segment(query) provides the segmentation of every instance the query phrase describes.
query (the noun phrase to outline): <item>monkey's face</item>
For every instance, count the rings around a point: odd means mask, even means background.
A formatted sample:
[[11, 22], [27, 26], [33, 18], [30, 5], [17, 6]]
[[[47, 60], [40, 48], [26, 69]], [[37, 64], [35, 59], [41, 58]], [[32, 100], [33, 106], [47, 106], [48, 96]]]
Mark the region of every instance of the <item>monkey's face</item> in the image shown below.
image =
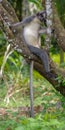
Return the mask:
[[42, 11], [42, 12], [37, 13], [37, 18], [41, 21], [39, 22], [44, 22], [44, 23], [46, 27], [46, 20], [47, 16], [46, 15], [46, 11]]

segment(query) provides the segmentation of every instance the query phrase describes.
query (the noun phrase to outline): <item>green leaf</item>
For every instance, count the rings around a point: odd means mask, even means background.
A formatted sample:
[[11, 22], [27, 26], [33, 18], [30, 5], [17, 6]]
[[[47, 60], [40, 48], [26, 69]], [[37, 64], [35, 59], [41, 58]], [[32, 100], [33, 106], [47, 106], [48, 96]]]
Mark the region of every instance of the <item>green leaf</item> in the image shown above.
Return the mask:
[[24, 126], [19, 126], [14, 129], [16, 130], [26, 130], [22, 127]]
[[57, 119], [54, 119], [50, 120], [50, 125], [60, 125], [60, 123]]

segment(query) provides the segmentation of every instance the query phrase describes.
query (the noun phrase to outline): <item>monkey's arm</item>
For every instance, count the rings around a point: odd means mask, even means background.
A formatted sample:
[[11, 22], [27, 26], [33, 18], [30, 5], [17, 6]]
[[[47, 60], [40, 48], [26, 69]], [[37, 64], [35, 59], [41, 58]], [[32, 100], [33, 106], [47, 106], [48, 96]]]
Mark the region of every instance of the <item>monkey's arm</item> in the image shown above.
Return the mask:
[[21, 22], [15, 23], [9, 26], [15, 27], [18, 28], [16, 27], [21, 27], [25, 26], [31, 22], [35, 17], [35, 15], [31, 16], [29, 16], [23, 19]]
[[39, 35], [46, 34], [47, 32], [47, 31], [46, 27], [42, 27], [44, 28], [40, 28], [39, 33]]
[[38, 20], [39, 18], [42, 23], [43, 21], [46, 27], [46, 11], [45, 10], [40, 12], [39, 12], [34, 15], [30, 16], [27, 17], [22, 20], [21, 22], [15, 23], [9, 26], [14, 27], [16, 28], [20, 26], [21, 27], [25, 26], [31, 22], [32, 22], [35, 17], [38, 17]]

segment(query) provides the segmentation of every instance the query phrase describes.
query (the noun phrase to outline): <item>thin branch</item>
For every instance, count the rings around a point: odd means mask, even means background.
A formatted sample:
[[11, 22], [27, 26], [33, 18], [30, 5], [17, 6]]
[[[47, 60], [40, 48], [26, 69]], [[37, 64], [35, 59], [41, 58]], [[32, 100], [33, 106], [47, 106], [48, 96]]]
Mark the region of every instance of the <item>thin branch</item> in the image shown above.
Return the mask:
[[4, 68], [8, 58], [13, 52], [15, 50], [11, 50], [10, 52], [10, 46], [11, 48], [10, 43], [7, 47], [6, 51], [4, 55], [3, 61], [0, 71], [0, 79], [3, 75]]

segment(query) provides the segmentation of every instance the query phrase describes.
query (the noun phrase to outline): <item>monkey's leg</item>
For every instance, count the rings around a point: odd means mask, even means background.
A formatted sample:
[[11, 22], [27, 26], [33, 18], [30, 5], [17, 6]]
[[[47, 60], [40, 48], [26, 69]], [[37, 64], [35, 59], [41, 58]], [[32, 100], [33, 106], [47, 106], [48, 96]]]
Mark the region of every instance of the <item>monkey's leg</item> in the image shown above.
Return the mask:
[[40, 58], [43, 64], [45, 71], [45, 72], [49, 73], [47, 72], [50, 72], [50, 68], [49, 63], [48, 56], [46, 51], [39, 48], [34, 47], [30, 45], [28, 45], [29, 48], [31, 52]]
[[45, 72], [48, 77], [49, 78], [56, 79], [56, 75], [55, 75], [52, 73], [51, 72], [49, 64], [49, 61], [48, 56], [46, 51], [39, 48], [34, 47], [30, 45], [28, 45], [29, 48], [32, 53], [38, 56], [41, 60], [43, 64], [43, 66], [45, 70]]
[[33, 63], [34, 65], [33, 61], [31, 61], [30, 66], [30, 107], [31, 113], [31, 117], [34, 117], [34, 111], [33, 98]]

